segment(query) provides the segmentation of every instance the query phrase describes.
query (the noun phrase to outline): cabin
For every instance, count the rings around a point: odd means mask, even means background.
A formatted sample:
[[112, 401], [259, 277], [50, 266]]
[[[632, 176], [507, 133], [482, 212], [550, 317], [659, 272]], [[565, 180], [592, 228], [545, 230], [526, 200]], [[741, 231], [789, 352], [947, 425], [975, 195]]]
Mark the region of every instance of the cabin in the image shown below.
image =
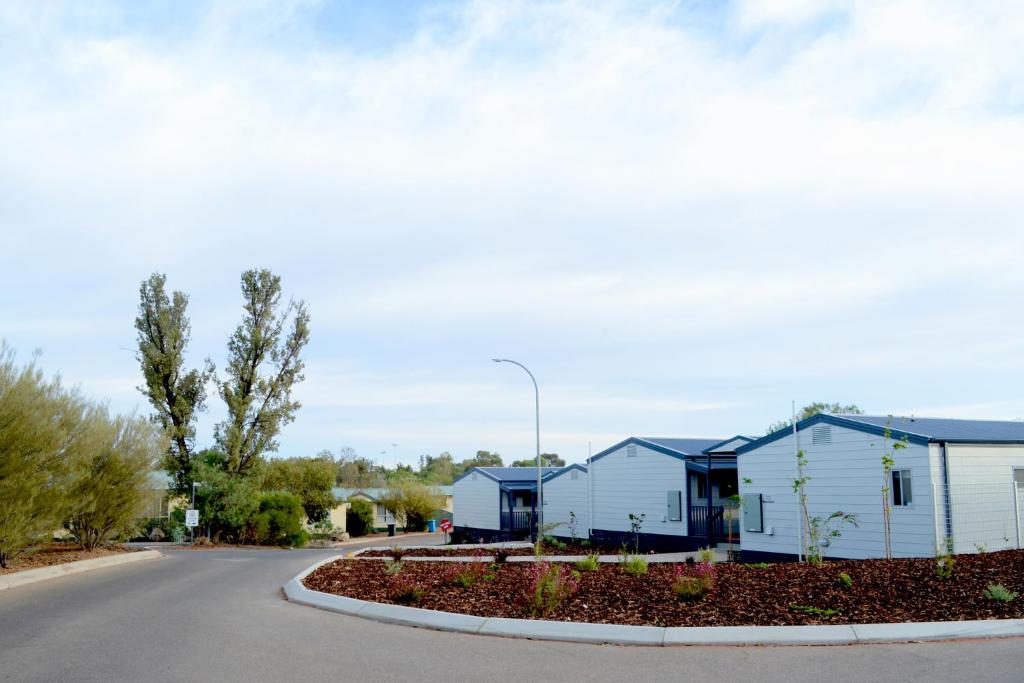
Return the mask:
[[[833, 414], [819, 414], [736, 448], [742, 504], [741, 549], [744, 562], [794, 560], [803, 555], [802, 530], [806, 524], [793, 488], [797, 450], [804, 451], [808, 517], [823, 519], [837, 511], [856, 515], [856, 523], [837, 526], [840, 535], [818, 542], [827, 558], [860, 559], [885, 557], [883, 490], [890, 507], [890, 546], [893, 557], [927, 557], [950, 545], [956, 554], [1021, 547], [1024, 504], [1024, 422]], [[886, 477], [882, 459], [883, 451], [890, 452], [894, 464]]]
[[[396, 520], [395, 516], [382, 501], [389, 490], [385, 487], [335, 487], [332, 492], [337, 501], [346, 502], [352, 499], [367, 501], [373, 505], [375, 531], [386, 531], [389, 524], [400, 524], [403, 520]], [[430, 486], [431, 490], [436, 492], [440, 498], [440, 507], [430, 518], [437, 520], [452, 516], [454, 501], [452, 486]]]
[[687, 551], [739, 539], [738, 514], [733, 515], [728, 503], [738, 494], [736, 449], [751, 442], [752, 437], [737, 436], [729, 438], [675, 438], [631, 437], [593, 456], [590, 461], [589, 472], [591, 504], [591, 540], [604, 545], [638, 545], [640, 550]]
[[[473, 467], [454, 480], [452, 487], [455, 503], [452, 536], [454, 542], [490, 542], [516, 540], [532, 537], [536, 534], [538, 521], [537, 506], [537, 469], [532, 467]], [[541, 477], [554, 473], [561, 468], [546, 467], [541, 469]]]
[[590, 533], [590, 508], [588, 468], [580, 464], [572, 464], [548, 474], [542, 480], [543, 522], [548, 535], [571, 540], [589, 539]]

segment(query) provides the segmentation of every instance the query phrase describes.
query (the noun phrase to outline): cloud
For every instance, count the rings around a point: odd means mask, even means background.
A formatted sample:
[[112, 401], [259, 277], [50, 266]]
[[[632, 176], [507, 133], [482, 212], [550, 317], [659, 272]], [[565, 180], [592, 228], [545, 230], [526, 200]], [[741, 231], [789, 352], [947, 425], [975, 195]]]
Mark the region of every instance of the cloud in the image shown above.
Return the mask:
[[[351, 433], [366, 447], [400, 423], [403, 441], [437, 449], [458, 429], [478, 440], [516, 405], [485, 360], [499, 352], [529, 360], [543, 375], [553, 434], [736, 433], [769, 421], [790, 395], [854, 393], [886, 405], [999, 404], [1023, 378], [1017, 345], [1024, 325], [1011, 311], [1022, 288], [1019, 160], [1024, 154], [1023, 15], [1013, 3], [787, 1], [734, 3], [516, 2], [437, 3], [406, 9], [384, 3], [363, 17], [335, 3], [210, 3], [161, 15], [126, 4], [3, 3], [0, 13], [0, 221], [6, 249], [0, 306], [0, 333], [23, 350], [42, 345], [67, 378], [82, 377], [127, 410], [137, 406], [129, 347], [138, 281], [156, 269], [193, 296], [193, 355], [218, 359], [238, 315], [237, 273], [266, 264], [283, 275], [288, 293], [308, 299], [314, 323], [308, 380], [299, 390], [308, 412], [283, 435], [283, 446], [311, 450]], [[354, 411], [360, 425], [330, 417]], [[946, 380], [938, 396], [929, 376]]]

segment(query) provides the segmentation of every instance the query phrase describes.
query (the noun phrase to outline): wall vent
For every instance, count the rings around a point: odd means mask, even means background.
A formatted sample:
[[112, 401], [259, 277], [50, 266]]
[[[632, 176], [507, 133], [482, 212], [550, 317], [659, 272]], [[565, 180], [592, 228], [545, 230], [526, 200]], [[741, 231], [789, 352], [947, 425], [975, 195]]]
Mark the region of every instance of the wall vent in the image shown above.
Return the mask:
[[626, 450], [626, 456], [631, 458], [637, 457], [637, 448], [636, 444], [628, 444]]
[[832, 432], [831, 425], [823, 424], [813, 426], [812, 431], [812, 444], [818, 444], [827, 445], [832, 443]]
[[577, 480], [578, 478], [579, 472], [575, 470], [571, 472], [571, 480]]
[[476, 481], [478, 476], [476, 472], [473, 472], [471, 476], [471, 480], [474, 481]]

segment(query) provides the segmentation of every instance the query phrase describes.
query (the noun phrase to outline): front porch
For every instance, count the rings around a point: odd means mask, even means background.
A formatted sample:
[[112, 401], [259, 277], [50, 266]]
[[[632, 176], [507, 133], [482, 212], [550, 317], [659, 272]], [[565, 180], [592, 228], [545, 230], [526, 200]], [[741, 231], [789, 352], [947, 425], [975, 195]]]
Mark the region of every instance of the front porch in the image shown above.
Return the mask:
[[708, 468], [706, 459], [698, 460], [687, 460], [687, 536], [707, 539], [710, 545], [731, 541], [738, 542], [740, 530], [740, 514], [734, 498], [738, 493], [738, 480], [735, 458], [711, 460], [711, 471], [710, 502], [708, 498], [707, 472]]
[[500, 510], [499, 515], [501, 531], [507, 532], [512, 540], [518, 540], [535, 537], [538, 521], [536, 505], [536, 483], [510, 483], [500, 486]]

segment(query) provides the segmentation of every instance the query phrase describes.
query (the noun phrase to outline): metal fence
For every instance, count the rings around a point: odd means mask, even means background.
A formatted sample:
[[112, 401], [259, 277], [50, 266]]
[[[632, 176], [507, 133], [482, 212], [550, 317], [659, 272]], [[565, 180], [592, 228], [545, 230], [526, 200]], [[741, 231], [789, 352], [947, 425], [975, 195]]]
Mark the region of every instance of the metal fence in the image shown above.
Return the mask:
[[1024, 547], [1024, 487], [1012, 482], [959, 484], [947, 488], [938, 484], [933, 487], [936, 517], [936, 534], [940, 547], [945, 546], [945, 539], [950, 539], [954, 553], [975, 553]]

